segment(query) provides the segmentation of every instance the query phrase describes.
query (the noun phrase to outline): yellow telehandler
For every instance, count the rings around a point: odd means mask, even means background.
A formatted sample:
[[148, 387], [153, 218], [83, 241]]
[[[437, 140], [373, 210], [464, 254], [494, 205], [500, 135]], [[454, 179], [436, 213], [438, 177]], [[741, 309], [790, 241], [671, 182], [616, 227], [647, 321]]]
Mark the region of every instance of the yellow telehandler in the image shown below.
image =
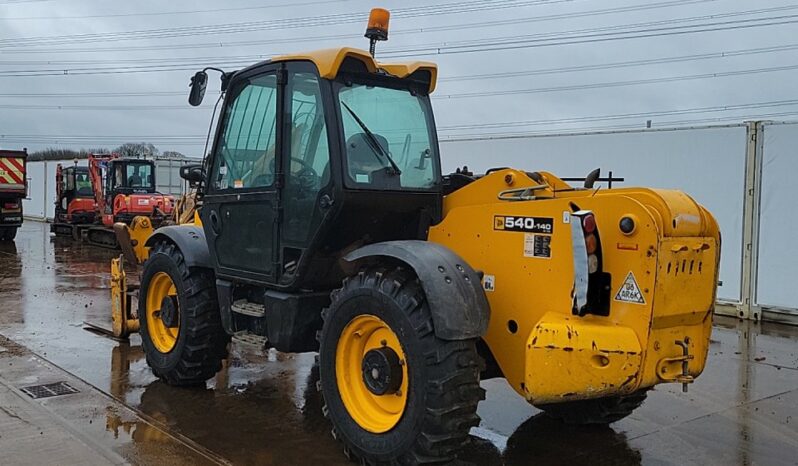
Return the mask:
[[[437, 66], [428, 62], [384, 62], [374, 59], [374, 44], [388, 36], [388, 11], [374, 9], [365, 35], [371, 40], [371, 52], [346, 47], [280, 56], [235, 72], [221, 72], [222, 110], [204, 170], [187, 171], [185, 178], [199, 184], [200, 222], [157, 228], [145, 242], [149, 252], [141, 274], [138, 305], [142, 343], [149, 367], [167, 384], [190, 385], [204, 382], [219, 371], [231, 338], [287, 352], [318, 352], [323, 411], [347, 454], [366, 464], [406, 464], [444, 462], [455, 458], [471, 428], [479, 423], [476, 406], [484, 396], [480, 378], [502, 377], [531, 404], [566, 422], [606, 424], [625, 417], [643, 402], [647, 390], [660, 383], [690, 384], [706, 364], [719, 263], [720, 233], [714, 217], [685, 192], [645, 188], [603, 189], [570, 186], [552, 173], [497, 168], [480, 175], [463, 170], [443, 175], [430, 97], [436, 85]], [[207, 68], [192, 77], [189, 104], [200, 105], [208, 82]]]

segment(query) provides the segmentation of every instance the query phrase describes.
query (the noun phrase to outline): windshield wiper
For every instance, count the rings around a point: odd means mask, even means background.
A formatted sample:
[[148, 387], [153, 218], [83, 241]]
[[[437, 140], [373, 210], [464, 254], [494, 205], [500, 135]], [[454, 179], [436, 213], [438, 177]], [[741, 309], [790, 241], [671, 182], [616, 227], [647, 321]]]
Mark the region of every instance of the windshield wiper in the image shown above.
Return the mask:
[[398, 166], [385, 148], [384, 149], [377, 139], [364, 123], [346, 103], [342, 102], [340, 103], [342, 104], [362, 129], [367, 137], [367, 141], [374, 152], [376, 156], [382, 155], [388, 160], [395, 175], [401, 175], [401, 171]]

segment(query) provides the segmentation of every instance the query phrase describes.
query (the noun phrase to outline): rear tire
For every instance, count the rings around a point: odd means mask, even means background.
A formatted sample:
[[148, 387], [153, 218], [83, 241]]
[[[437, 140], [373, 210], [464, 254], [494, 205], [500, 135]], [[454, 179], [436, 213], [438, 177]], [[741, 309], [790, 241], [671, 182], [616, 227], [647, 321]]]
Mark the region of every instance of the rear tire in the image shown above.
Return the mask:
[[0, 229], [0, 240], [5, 241], [12, 241], [15, 239], [17, 232], [18, 227], [5, 227]]
[[[372, 268], [346, 279], [342, 288], [332, 293], [331, 306], [323, 312], [324, 324], [320, 334], [320, 380], [318, 385], [323, 397], [323, 414], [333, 423], [332, 436], [343, 443], [346, 455], [368, 465], [436, 463], [452, 460], [466, 441], [470, 428], [480, 423], [476, 411], [479, 401], [484, 398], [484, 391], [479, 385], [479, 359], [476, 349], [476, 339], [457, 341], [442, 340], [435, 335], [430, 309], [418, 280], [413, 273], [403, 269]], [[400, 357], [400, 372], [406, 377], [398, 391], [379, 395], [373, 392], [358, 391], [358, 383], [367, 388], [367, 375], [378, 376], [368, 369], [361, 370], [359, 357], [349, 358], [345, 355], [369, 353], [346, 350], [358, 345], [357, 341], [376, 341], [385, 336], [390, 340], [388, 348], [395, 348]], [[404, 398], [404, 406], [399, 410], [383, 409], [393, 407], [390, 397]], [[356, 322], [365, 322], [364, 331], [351, 329]], [[368, 325], [382, 326], [377, 332], [369, 333]], [[378, 351], [387, 348], [383, 338]], [[358, 398], [350, 393], [365, 393]], [[341, 393], [347, 394], [348, 404]]]
[[[202, 383], [216, 374], [222, 368], [222, 361], [227, 355], [227, 344], [231, 340], [222, 327], [213, 273], [203, 268], [189, 268], [186, 264], [182, 253], [173, 243], [159, 242], [153, 246], [143, 268], [139, 297], [138, 313], [143, 347], [148, 365], [152, 368], [154, 374], [170, 385], [194, 385]], [[168, 314], [163, 312], [167, 307], [171, 308]]]
[[614, 396], [595, 399], [581, 400], [545, 405], [535, 405], [549, 416], [567, 424], [578, 425], [606, 425], [620, 420], [628, 416], [636, 409], [642, 405], [647, 396], [646, 391], [641, 391], [625, 396]]

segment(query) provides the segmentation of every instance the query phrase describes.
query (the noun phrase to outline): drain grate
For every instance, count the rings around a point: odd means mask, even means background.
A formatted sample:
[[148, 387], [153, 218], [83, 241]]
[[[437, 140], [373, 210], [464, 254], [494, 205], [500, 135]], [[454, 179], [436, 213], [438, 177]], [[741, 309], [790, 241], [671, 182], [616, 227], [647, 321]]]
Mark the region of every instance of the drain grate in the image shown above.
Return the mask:
[[32, 397], [33, 399], [37, 399], [57, 396], [78, 393], [79, 391], [62, 380], [61, 382], [30, 386], [21, 388], [21, 391]]

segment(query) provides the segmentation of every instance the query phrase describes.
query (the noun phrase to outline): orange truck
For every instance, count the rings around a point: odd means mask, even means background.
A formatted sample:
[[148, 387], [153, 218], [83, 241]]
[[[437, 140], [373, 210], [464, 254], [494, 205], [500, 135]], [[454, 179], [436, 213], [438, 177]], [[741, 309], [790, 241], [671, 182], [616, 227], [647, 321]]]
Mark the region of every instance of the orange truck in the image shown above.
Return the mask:
[[26, 197], [27, 191], [26, 168], [27, 151], [0, 150], [0, 241], [13, 241], [16, 235], [17, 229], [21, 226], [23, 219], [22, 199]]

